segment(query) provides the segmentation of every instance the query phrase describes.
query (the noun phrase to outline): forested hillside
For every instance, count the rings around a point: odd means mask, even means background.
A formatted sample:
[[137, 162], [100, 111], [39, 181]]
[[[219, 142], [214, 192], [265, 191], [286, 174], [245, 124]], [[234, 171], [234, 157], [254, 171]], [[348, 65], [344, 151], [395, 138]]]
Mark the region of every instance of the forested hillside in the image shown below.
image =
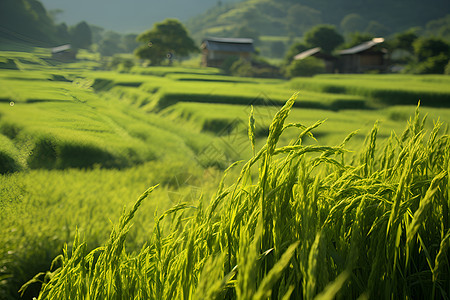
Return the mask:
[[187, 24], [193, 35], [197, 37], [212, 35], [218, 36], [235, 35], [246, 30], [248, 34], [292, 36], [302, 36], [302, 33], [317, 24], [324, 23], [337, 25], [344, 32], [367, 32], [377, 35], [386, 35], [416, 26], [423, 26], [431, 20], [442, 18], [450, 12], [450, 3], [446, 0], [435, 0], [431, 1], [419, 0], [400, 0], [396, 1], [380, 0], [283, 0], [279, 1], [271, 0], [248, 0], [241, 2], [219, 6], [211, 9], [199, 16], [190, 20]]
[[63, 24], [57, 26], [47, 12], [45, 8], [40, 1], [34, 0], [0, 0], [0, 38], [2, 39], [19, 41], [38, 46], [51, 46], [68, 40], [68, 34], [67, 27]]
[[59, 10], [58, 20], [65, 22], [70, 25], [83, 21], [103, 27], [109, 30], [113, 30], [121, 33], [140, 32], [150, 27], [153, 23], [162, 21], [166, 18], [175, 18], [184, 21], [201, 13], [212, 7], [226, 3], [237, 2], [239, 0], [175, 0], [165, 1], [133, 0], [129, 1], [115, 0], [98, 0], [94, 1], [90, 0], [64, 1], [58, 0], [40, 0], [49, 11], [55, 10]]

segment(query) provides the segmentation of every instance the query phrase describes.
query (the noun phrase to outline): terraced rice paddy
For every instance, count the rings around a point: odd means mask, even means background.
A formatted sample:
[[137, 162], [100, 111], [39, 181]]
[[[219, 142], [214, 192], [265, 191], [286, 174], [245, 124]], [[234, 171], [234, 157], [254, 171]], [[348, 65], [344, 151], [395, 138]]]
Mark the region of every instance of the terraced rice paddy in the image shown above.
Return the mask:
[[[104, 71], [95, 54], [82, 53], [80, 61], [67, 64], [53, 63], [47, 50], [37, 49], [33, 52], [0, 52], [9, 67], [0, 71], [0, 299], [17, 299], [20, 287], [40, 272], [50, 270], [54, 277], [37, 276], [45, 283], [40, 298], [96, 297], [101, 298], [204, 299], [217, 297], [227, 299], [281, 297], [332, 299], [336, 295], [342, 298], [419, 298], [431, 295], [441, 299], [450, 294], [448, 252], [449, 239], [448, 202], [449, 145], [446, 132], [450, 117], [450, 88], [448, 76], [363, 75], [359, 76], [326, 75], [291, 80], [242, 78], [225, 76], [216, 69], [184, 67], [135, 67], [128, 73]], [[42, 284], [31, 281], [24, 293], [27, 299], [38, 295]], [[220, 174], [232, 163], [239, 160], [249, 161], [228, 171], [228, 177], [220, 184]], [[158, 185], [148, 200], [144, 195], [130, 211], [134, 200], [149, 187]], [[66, 242], [66, 253], [54, 263], [62, 269], [51, 268], [51, 261], [61, 253]], [[298, 98], [280, 111], [285, 102], [298, 90]], [[414, 112], [420, 99], [420, 116], [428, 114], [428, 122]], [[124, 205], [128, 212], [119, 220]], [[108, 238], [112, 222], [117, 225]], [[431, 122], [440, 118], [442, 125]]]

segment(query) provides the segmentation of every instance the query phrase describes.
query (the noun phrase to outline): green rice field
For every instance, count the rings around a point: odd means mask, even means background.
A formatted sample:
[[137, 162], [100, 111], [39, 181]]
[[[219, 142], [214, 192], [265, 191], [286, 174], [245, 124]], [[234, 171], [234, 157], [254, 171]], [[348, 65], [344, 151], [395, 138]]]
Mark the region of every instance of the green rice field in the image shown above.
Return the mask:
[[450, 76], [374, 75], [326, 75], [288, 80], [228, 77], [217, 69], [177, 65], [169, 67], [133, 67], [128, 73], [105, 70], [97, 54], [81, 52], [78, 61], [65, 64], [51, 60], [49, 50], [36, 48], [29, 52], [0, 52], [0, 299], [181, 299], [448, 299], [450, 294], [449, 164]]

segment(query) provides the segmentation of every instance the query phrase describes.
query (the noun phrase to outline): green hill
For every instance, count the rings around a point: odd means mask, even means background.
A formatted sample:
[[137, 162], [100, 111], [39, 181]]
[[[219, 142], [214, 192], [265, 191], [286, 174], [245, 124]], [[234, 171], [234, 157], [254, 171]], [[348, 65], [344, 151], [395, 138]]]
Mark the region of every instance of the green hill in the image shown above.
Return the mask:
[[336, 25], [344, 32], [358, 31], [371, 33], [377, 35], [386, 35], [416, 26], [423, 26], [431, 20], [444, 17], [450, 10], [450, 6], [447, 0], [434, 0], [432, 4], [428, 1], [420, 0], [400, 0], [396, 1], [380, 0], [305, 0], [301, 1], [295, 0], [246, 0], [246, 1], [215, 7], [187, 22], [187, 26], [195, 37], [200, 38], [207, 36], [220, 36], [239, 35], [243, 27], [257, 35], [288, 36], [302, 36], [304, 32], [313, 26], [322, 23], [332, 24]]
[[2, 0], [0, 3], [0, 43], [4, 45], [13, 42], [18, 42], [22, 44], [45, 47], [54, 46], [57, 44], [68, 42], [67, 35], [68, 37], [67, 26], [64, 24], [57, 25], [40, 1], [34, 0]]

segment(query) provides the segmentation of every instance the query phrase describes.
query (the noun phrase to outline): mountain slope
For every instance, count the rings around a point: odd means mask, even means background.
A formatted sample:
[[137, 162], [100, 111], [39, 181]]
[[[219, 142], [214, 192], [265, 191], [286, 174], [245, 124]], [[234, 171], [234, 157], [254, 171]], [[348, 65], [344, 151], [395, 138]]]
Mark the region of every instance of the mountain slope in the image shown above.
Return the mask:
[[65, 22], [72, 25], [83, 20], [102, 27], [119, 32], [129, 32], [138, 33], [143, 31], [152, 27], [153, 23], [162, 21], [167, 18], [176, 18], [183, 21], [195, 16], [216, 5], [220, 2], [225, 3], [235, 2], [237, 0], [167, 0], [163, 1], [149, 0], [80, 0], [76, 1], [46, 0], [41, 0], [48, 10], [62, 10], [62, 13], [58, 15], [58, 21]]
[[44, 6], [38, 0], [0, 0], [0, 38], [18, 41], [39, 46], [46, 46], [53, 45], [63, 39], [64, 32], [62, 32], [61, 28], [57, 27], [49, 16]]
[[[222, 36], [236, 35], [240, 27], [248, 27], [262, 35], [302, 36], [303, 32], [315, 25], [322, 23], [334, 24], [338, 26], [343, 25], [344, 30], [365, 31], [378, 35], [385, 35], [407, 29], [414, 26], [424, 26], [428, 21], [443, 17], [450, 12], [450, 2], [446, 0], [433, 0], [432, 2], [423, 0], [310, 0], [248, 0], [241, 2], [213, 8], [187, 22], [187, 26], [196, 38], [209, 35]], [[358, 21], [350, 23], [352, 17]]]

